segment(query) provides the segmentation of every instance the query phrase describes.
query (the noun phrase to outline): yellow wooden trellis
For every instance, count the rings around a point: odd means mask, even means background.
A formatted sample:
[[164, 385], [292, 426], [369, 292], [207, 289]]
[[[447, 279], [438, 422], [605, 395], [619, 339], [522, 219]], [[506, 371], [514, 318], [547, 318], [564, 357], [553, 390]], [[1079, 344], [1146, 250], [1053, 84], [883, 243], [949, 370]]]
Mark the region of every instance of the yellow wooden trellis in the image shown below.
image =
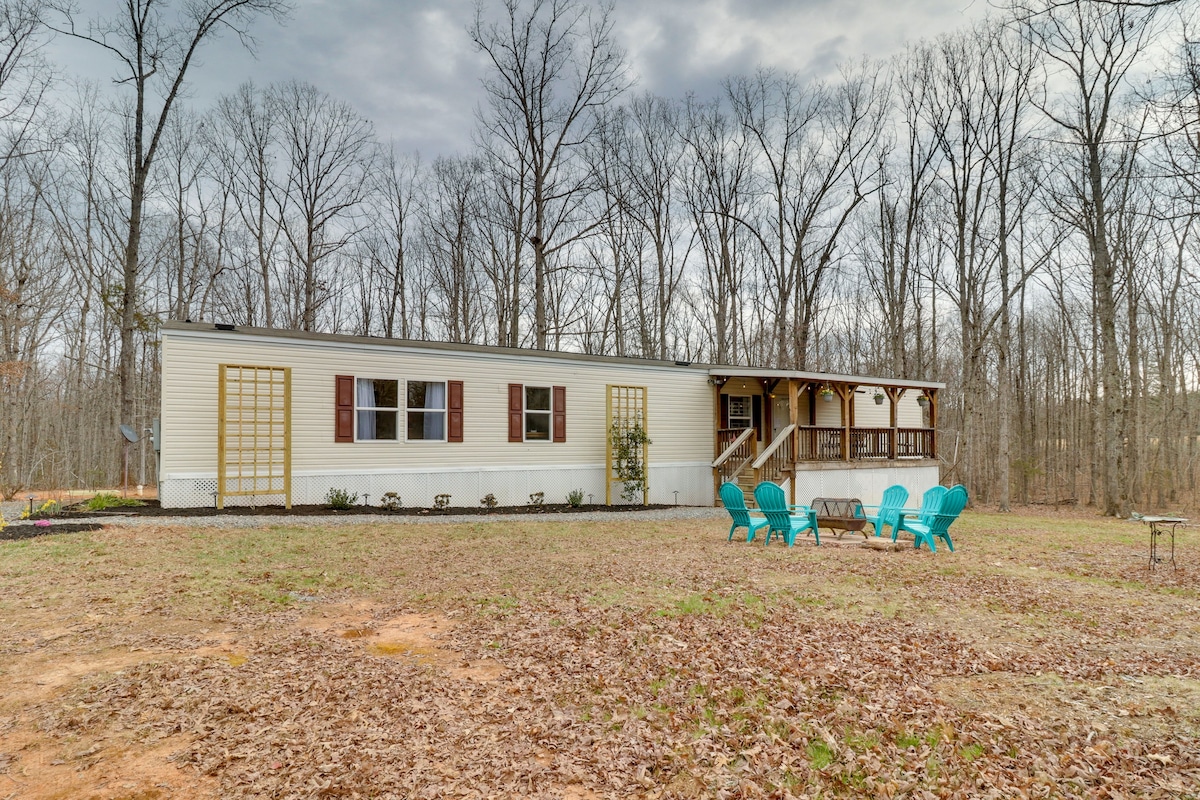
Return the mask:
[[218, 454], [217, 507], [223, 509], [226, 497], [241, 496], [261, 497], [275, 495], [284, 497], [286, 507], [291, 508], [291, 369], [282, 367], [223, 364], [219, 367], [218, 405]]
[[[607, 385], [606, 397], [606, 505], [612, 505], [612, 484], [620, 482], [615, 475], [616, 446], [613, 434], [622, 435], [637, 426], [648, 433], [647, 408], [647, 388], [642, 386]], [[647, 478], [643, 485], [643, 505], [648, 501], [648, 443], [642, 443], [642, 463]]]

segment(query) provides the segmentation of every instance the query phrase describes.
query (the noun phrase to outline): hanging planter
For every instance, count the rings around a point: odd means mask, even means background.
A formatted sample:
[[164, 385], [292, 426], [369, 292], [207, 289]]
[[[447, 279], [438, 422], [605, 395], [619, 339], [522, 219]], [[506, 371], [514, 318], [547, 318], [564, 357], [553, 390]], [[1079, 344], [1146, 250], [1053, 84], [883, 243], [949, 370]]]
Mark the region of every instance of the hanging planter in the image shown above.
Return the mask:
[[929, 399], [926, 395], [923, 394], [917, 397], [917, 403], [923, 407], [929, 406]]
[[818, 393], [822, 399], [826, 402], [832, 402], [834, 395], [833, 391], [830, 387], [826, 386], [820, 389]]
[[886, 398], [885, 394], [881, 392], [874, 393], [874, 401], [876, 405], [882, 405]]

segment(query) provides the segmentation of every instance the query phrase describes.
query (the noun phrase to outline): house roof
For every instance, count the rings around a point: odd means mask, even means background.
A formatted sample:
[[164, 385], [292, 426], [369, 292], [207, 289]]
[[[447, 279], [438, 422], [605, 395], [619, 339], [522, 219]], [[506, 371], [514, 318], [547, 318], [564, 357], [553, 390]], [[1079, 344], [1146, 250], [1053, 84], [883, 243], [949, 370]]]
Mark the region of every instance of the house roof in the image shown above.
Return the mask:
[[715, 365], [688, 362], [601, 355], [472, 344], [321, 333], [214, 323], [168, 321], [161, 326], [162, 333], [282, 340], [320, 346], [404, 349], [462, 354], [467, 353], [582, 363], [620, 364], [635, 367], [661, 369], [687, 369], [706, 372], [711, 377], [755, 377], [842, 382], [910, 388], [945, 388], [942, 383], [861, 376], [847, 376], [813, 372]]

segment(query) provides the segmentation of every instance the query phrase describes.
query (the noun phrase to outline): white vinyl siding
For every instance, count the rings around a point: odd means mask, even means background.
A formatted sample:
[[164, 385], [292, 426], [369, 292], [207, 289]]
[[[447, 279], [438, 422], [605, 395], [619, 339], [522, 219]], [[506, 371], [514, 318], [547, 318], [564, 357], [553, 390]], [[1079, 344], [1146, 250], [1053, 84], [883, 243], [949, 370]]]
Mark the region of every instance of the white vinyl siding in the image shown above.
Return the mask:
[[827, 401], [821, 394], [813, 392], [812, 396], [816, 415], [815, 425], [822, 427], [838, 427], [843, 425], [840, 399], [835, 395]]
[[[462, 352], [320, 340], [310, 341], [258, 334], [167, 329], [162, 333], [162, 475], [216, 473], [217, 371], [220, 362], [292, 367], [292, 466], [294, 472], [490, 467], [550, 467], [564, 465], [605, 465], [607, 384], [647, 386], [651, 465], [709, 463], [713, 457], [713, 393], [705, 370], [667, 365], [614, 364], [542, 357], [527, 353]], [[465, 447], [438, 447], [435, 461], [423, 442], [397, 447], [359, 447], [334, 441], [335, 375], [383, 377], [464, 376], [463, 421]], [[547, 448], [540, 442], [508, 443], [507, 395], [510, 378], [518, 372], [529, 386], [567, 386], [567, 419], [568, 441]]]

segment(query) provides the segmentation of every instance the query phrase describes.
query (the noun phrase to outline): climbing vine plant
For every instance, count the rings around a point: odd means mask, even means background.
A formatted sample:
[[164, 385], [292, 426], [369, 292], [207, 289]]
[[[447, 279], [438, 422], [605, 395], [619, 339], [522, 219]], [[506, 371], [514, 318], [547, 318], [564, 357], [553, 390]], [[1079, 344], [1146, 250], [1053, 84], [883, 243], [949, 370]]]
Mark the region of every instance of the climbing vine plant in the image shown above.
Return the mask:
[[640, 494], [643, 504], [648, 500], [648, 446], [651, 442], [646, 429], [646, 387], [609, 385], [608, 389], [607, 410], [608, 444], [606, 502], [612, 503], [612, 486], [613, 482], [621, 484], [621, 497], [628, 502], [634, 502]]
[[616, 479], [622, 483], [621, 495], [624, 500], [632, 502], [640, 493], [644, 503], [648, 487], [645, 452], [646, 446], [652, 443], [642, 425], [636, 421], [624, 427], [615, 422], [610, 429], [610, 437], [613, 450], [613, 466]]

